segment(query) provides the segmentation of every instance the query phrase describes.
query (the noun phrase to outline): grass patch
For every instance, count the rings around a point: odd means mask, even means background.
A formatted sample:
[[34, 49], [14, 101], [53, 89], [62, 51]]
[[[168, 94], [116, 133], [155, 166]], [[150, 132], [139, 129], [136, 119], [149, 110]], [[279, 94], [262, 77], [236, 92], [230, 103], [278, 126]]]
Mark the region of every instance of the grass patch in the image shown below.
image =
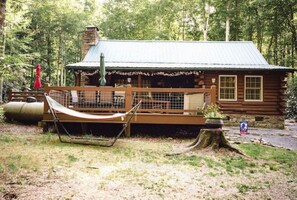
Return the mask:
[[0, 173], [3, 173], [4, 172], [4, 168], [2, 163], [0, 163]]
[[254, 158], [260, 160], [258, 159], [264, 160], [269, 162], [264, 163], [265, 166], [269, 166], [270, 170], [274, 170], [274, 171], [278, 170], [278, 166], [280, 166], [285, 169], [290, 170], [293, 166], [297, 164], [297, 151], [293, 151], [282, 149], [269, 147], [261, 145], [253, 144], [242, 144], [238, 146], [248, 155]]
[[42, 138], [40, 143], [42, 144], [51, 143], [52, 141], [56, 141], [56, 136], [51, 133], [47, 132], [47, 133], [42, 134]]
[[180, 155], [178, 156], [173, 156], [169, 157], [166, 163], [178, 165], [179, 164], [188, 165], [192, 166], [199, 167], [203, 166], [203, 157], [198, 156], [194, 155], [189, 156], [185, 155]]
[[229, 166], [233, 168], [237, 168], [238, 169], [243, 170], [249, 167], [256, 167], [256, 163], [247, 161], [243, 158], [238, 156], [239, 157], [227, 157], [222, 159], [222, 160], [225, 165], [225, 166]]
[[67, 158], [69, 162], [75, 162], [79, 160], [79, 158], [78, 158], [73, 155], [67, 155]]
[[146, 175], [146, 173], [142, 171], [137, 170], [129, 167], [129, 168], [124, 169], [120, 169], [112, 172], [109, 176], [105, 177], [109, 180], [122, 179], [127, 179], [127, 176], [129, 179], [134, 178], [138, 178], [145, 179]]
[[165, 189], [165, 188], [169, 188], [171, 187], [167, 184], [168, 180], [166, 177], [165, 178], [161, 178], [158, 180], [148, 182], [145, 184], [144, 185], [144, 189], [148, 190], [152, 193], [154, 193], [163, 198], [164, 197]]
[[9, 143], [16, 141], [15, 139], [9, 136], [7, 136], [3, 135], [5, 136], [0, 136], [0, 142]]
[[245, 194], [249, 191], [256, 191], [260, 188], [254, 185], [239, 184], [237, 186], [238, 191], [242, 194]]
[[3, 121], [4, 113], [3, 107], [1, 105], [0, 107], [0, 122]]
[[[1, 163], [0, 164], [0, 173], [6, 173], [6, 172], [14, 174], [15, 173], [24, 169], [24, 170], [28, 170], [28, 169], [36, 172], [39, 168], [39, 163], [37, 162], [36, 155], [31, 155], [26, 153], [25, 151], [24, 154], [14, 154], [10, 152], [10, 155], [4, 155], [0, 156]], [[23, 152], [19, 152], [22, 153], [23, 153]]]
[[13, 161], [10, 161], [8, 164], [8, 168], [11, 172], [16, 173], [14, 172], [18, 171], [19, 167], [18, 168], [18, 164]]
[[[143, 198], [164, 198], [173, 199], [188, 196], [194, 199], [204, 199], [209, 193], [209, 199], [216, 198], [211, 196], [212, 192], [226, 189], [231, 195], [221, 196], [224, 200], [234, 196], [241, 197], [245, 194], [251, 195], [261, 189], [271, 187], [272, 191], [279, 182], [275, 177], [282, 173], [284, 179], [282, 183], [286, 184], [288, 180], [296, 180], [291, 173], [286, 173], [284, 167], [296, 169], [296, 152], [256, 145], [247, 144], [237, 145], [241, 150], [247, 154], [249, 158], [209, 152], [197, 151], [192, 153], [175, 156], [166, 156], [166, 153], [172, 151], [177, 144], [181, 146], [189, 141], [179, 141], [164, 139], [125, 138], [119, 140], [111, 149], [98, 146], [60, 143], [57, 135], [50, 133], [42, 134], [25, 132], [21, 134], [0, 133], [0, 176], [5, 178], [0, 181], [0, 190], [2, 185], [6, 188], [4, 180], [13, 180], [24, 174], [30, 178], [29, 182], [38, 186], [44, 182], [38, 182], [42, 177], [50, 180], [45, 184], [50, 184], [56, 180], [65, 184], [70, 184], [70, 188], [74, 188], [72, 184], [80, 184], [87, 189], [91, 186], [97, 186], [99, 192], [109, 195], [108, 190], [115, 191], [124, 199]], [[174, 196], [173, 193], [179, 193], [184, 196]], [[204, 192], [205, 196], [196, 195]], [[140, 191], [134, 193], [133, 188]], [[191, 191], [194, 187], [198, 190]], [[263, 195], [258, 198], [263, 199]]]

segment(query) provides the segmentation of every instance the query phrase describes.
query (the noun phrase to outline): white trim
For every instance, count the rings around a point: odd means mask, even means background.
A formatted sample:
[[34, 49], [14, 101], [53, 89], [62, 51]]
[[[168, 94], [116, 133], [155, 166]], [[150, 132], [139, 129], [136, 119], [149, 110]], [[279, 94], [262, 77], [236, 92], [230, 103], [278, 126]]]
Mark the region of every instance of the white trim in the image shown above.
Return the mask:
[[[219, 88], [218, 92], [219, 100], [220, 101], [237, 101], [237, 75], [219, 75], [219, 84], [218, 82]], [[221, 77], [234, 77], [235, 79], [235, 92], [234, 97], [236, 98], [232, 99], [222, 99], [221, 96], [221, 91], [220, 93], [221, 85]]]
[[[244, 101], [253, 102], [262, 102], [263, 100], [263, 76], [261, 75], [245, 75], [244, 78]], [[260, 94], [260, 99], [252, 100], [254, 99], [246, 99], [246, 78], [248, 78], [249, 77], [256, 77], [260, 78], [261, 83]]]

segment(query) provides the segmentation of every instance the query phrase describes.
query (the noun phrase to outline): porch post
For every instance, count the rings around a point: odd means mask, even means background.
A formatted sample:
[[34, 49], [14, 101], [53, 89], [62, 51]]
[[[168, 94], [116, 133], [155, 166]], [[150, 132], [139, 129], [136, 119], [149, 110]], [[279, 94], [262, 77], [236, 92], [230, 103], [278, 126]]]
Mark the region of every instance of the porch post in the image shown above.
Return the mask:
[[12, 99], [12, 89], [11, 87], [8, 91], [8, 101], [10, 102]]
[[141, 88], [142, 87], [142, 83], [141, 85], [142, 81], [141, 78], [141, 74], [138, 74], [138, 87]]
[[217, 86], [213, 85], [211, 87], [211, 102], [212, 104], [216, 104], [216, 87]]
[[[44, 96], [44, 107], [43, 114], [43, 118], [44, 120], [44, 115], [48, 112], [49, 108], [49, 106]], [[44, 134], [46, 132], [48, 132], [49, 128], [49, 124], [50, 123], [46, 122], [44, 123], [43, 124], [43, 130]], [[50, 85], [46, 84], [44, 86], [44, 93], [49, 94], [49, 86]]]
[[131, 137], [131, 123], [128, 123], [125, 131], [125, 137]]
[[124, 96], [126, 96], [125, 103], [125, 111], [129, 111], [132, 107], [133, 100], [131, 99], [133, 98], [132, 93], [132, 89], [131, 87], [127, 87], [125, 91], [126, 95]]
[[[133, 100], [132, 89], [131, 87], [127, 87], [125, 91], [126, 95], [124, 96], [126, 96], [125, 103], [125, 110], [128, 111], [132, 108]], [[127, 127], [125, 133], [125, 137], [130, 137], [131, 135], [131, 123], [127, 124]]]

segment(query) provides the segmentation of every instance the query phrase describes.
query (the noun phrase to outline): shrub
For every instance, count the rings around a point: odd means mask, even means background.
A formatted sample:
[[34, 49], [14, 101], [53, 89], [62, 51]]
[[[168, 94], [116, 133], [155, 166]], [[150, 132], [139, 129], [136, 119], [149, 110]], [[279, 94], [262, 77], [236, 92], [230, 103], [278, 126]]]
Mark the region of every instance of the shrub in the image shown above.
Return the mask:
[[293, 119], [297, 120], [297, 76], [296, 76], [289, 81], [288, 81], [287, 98], [287, 102], [286, 117], [289, 119]]
[[219, 106], [216, 104], [212, 104], [208, 105], [206, 109], [205, 109], [203, 113], [205, 118], [224, 118], [226, 117], [222, 114], [221, 114]]

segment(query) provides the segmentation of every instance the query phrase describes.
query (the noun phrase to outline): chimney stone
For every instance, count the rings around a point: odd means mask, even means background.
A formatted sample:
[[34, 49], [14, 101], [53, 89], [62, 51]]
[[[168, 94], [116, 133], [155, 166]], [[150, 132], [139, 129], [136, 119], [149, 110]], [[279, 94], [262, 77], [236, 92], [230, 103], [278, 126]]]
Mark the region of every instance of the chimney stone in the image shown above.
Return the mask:
[[83, 60], [91, 46], [92, 46], [96, 45], [99, 41], [100, 38], [98, 33], [99, 29], [95, 26], [91, 25], [86, 27], [85, 31], [83, 31], [82, 38], [82, 60]]

